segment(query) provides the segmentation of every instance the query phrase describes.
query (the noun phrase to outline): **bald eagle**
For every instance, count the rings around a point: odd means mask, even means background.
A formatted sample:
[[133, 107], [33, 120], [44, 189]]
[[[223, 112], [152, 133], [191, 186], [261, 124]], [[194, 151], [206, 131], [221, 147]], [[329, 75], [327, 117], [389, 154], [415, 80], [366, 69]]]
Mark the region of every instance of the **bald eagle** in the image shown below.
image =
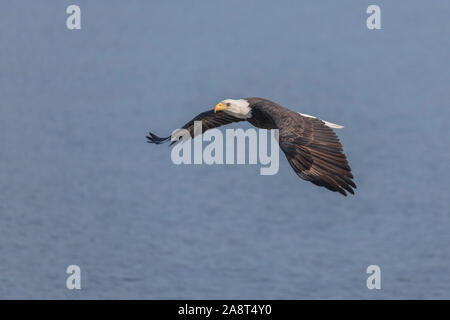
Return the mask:
[[[201, 121], [202, 132], [214, 128], [234, 122], [247, 121], [258, 128], [269, 129], [279, 129], [279, 144], [292, 168], [298, 176], [317, 185], [346, 196], [346, 191], [353, 195], [357, 185], [352, 181], [353, 176], [339, 139], [332, 129], [344, 128], [342, 126], [318, 119], [312, 116], [292, 111], [278, 104], [263, 98], [246, 98], [237, 100], [227, 99], [217, 104], [214, 109], [200, 114], [186, 124], [182, 128], [188, 130], [191, 136], [194, 137], [194, 121]], [[150, 132], [146, 138], [149, 143], [160, 144], [171, 140], [171, 136], [161, 138]]]

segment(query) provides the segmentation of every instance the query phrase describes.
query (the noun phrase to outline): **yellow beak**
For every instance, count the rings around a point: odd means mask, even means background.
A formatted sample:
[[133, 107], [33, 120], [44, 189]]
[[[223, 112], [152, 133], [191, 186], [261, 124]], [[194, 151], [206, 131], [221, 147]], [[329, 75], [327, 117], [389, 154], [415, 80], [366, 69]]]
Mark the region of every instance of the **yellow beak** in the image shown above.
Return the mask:
[[214, 111], [215, 114], [218, 111], [225, 110], [229, 108], [227, 107], [221, 103], [219, 103], [215, 106]]

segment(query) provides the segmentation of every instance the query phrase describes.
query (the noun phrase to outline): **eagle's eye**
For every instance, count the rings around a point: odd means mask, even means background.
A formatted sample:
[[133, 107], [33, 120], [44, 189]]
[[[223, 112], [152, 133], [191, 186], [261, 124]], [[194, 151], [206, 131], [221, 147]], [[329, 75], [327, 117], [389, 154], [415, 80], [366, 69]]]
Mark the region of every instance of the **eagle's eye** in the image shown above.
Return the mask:
[[231, 104], [230, 103], [226, 103], [226, 105], [228, 108]]

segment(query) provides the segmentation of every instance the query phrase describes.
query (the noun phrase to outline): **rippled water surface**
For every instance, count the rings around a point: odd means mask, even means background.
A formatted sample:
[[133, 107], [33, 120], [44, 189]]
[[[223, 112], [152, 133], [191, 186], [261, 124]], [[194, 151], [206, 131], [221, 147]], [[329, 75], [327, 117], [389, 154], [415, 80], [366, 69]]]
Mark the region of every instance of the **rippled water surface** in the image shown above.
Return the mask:
[[[2, 4], [0, 14], [0, 257], [0, 298], [292, 298], [450, 298], [450, 203], [449, 199], [450, 139], [450, 44], [450, 2], [428, 3], [424, 1], [378, 1], [382, 10], [382, 30], [370, 31], [365, 26], [367, 1], [180, 1], [162, 2], [132, 1], [81, 1], [82, 30], [68, 31], [65, 25], [67, 1], [12, 1]], [[150, 129], [164, 136], [199, 113], [212, 108], [220, 99], [263, 96], [298, 111], [345, 125], [339, 133], [359, 187], [355, 196], [345, 198], [299, 179], [282, 156], [278, 175], [260, 177], [258, 165], [175, 166], [170, 160], [170, 147], [145, 144], [145, 133]], [[68, 291], [65, 286], [67, 265], [78, 264], [82, 271], [82, 291]], [[372, 264], [381, 266], [382, 290], [366, 289], [366, 267]]]

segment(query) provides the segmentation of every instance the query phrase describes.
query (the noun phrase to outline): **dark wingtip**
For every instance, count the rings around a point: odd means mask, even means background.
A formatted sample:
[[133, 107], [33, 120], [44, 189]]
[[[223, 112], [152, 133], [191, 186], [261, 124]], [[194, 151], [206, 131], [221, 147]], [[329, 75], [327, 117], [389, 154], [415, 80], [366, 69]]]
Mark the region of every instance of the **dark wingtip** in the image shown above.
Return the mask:
[[166, 142], [170, 140], [170, 136], [168, 137], [159, 137], [154, 134], [150, 132], [149, 133], [146, 137], [148, 143], [161, 144]]

